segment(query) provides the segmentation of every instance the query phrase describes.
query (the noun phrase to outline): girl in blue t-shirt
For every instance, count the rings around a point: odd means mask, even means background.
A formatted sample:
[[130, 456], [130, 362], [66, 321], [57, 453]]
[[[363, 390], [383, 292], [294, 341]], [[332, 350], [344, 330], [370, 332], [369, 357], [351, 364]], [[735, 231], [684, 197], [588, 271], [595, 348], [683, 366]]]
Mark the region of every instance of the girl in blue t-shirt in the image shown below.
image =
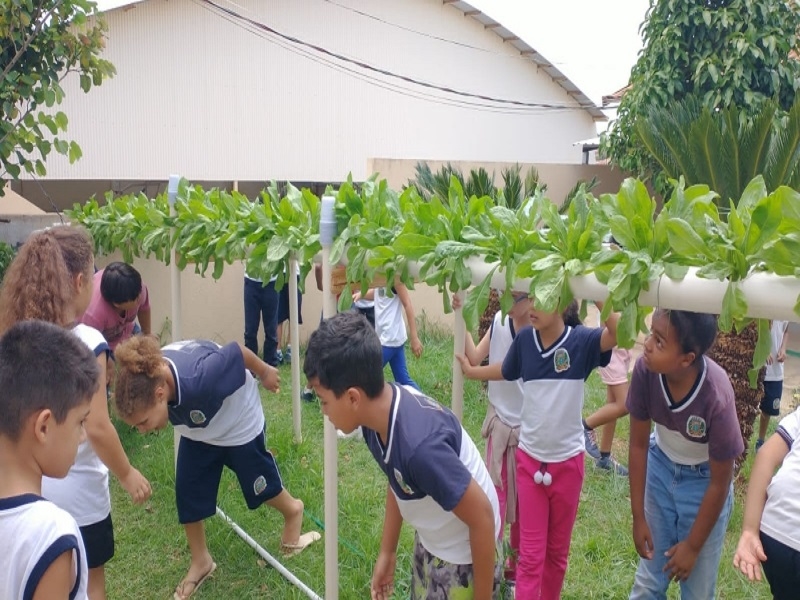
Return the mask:
[[732, 481], [735, 458], [743, 452], [743, 444], [735, 408], [733, 388], [724, 370], [704, 355], [714, 342], [717, 331], [716, 316], [682, 311], [657, 310], [653, 317], [651, 331], [644, 343], [644, 352], [635, 365], [626, 404], [630, 414], [629, 472], [634, 544], [640, 558], [630, 599], [664, 598], [671, 580], [679, 582], [683, 599], [714, 599], [718, 566], [732, 504]]

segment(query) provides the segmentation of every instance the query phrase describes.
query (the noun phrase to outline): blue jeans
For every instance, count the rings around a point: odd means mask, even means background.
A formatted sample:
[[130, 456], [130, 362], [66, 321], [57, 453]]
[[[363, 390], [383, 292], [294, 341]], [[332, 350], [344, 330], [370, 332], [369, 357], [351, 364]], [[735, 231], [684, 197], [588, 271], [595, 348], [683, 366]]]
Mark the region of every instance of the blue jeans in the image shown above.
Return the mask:
[[270, 282], [264, 285], [260, 282], [249, 279], [245, 277], [243, 297], [244, 301], [244, 346], [258, 355], [258, 343], [257, 338], [259, 327], [259, 322], [263, 321], [265, 336], [264, 334], [263, 360], [273, 366], [277, 366], [277, 332], [278, 300], [279, 296], [274, 287], [275, 282]]
[[[665, 599], [670, 580], [663, 570], [668, 560], [664, 554], [672, 546], [687, 538], [710, 481], [710, 468], [708, 462], [692, 466], [678, 464], [671, 461], [651, 437], [648, 455], [645, 494], [645, 515], [654, 543], [652, 560], [640, 559], [630, 597], [631, 600], [646, 600]], [[698, 556], [689, 578], [680, 584], [682, 600], [713, 600], [718, 570], [725, 534], [733, 503], [732, 483], [728, 495], [719, 517]]]
[[383, 364], [384, 366], [389, 363], [396, 383], [405, 385], [409, 385], [419, 390], [419, 387], [410, 376], [408, 372], [403, 345], [396, 347], [382, 346]]

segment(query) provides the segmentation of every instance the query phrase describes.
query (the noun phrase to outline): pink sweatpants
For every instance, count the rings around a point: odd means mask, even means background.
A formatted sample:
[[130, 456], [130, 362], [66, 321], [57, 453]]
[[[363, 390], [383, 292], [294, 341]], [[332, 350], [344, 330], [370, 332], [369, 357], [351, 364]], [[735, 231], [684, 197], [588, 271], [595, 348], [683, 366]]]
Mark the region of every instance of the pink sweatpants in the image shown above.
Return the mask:
[[582, 453], [566, 461], [548, 464], [547, 471], [552, 475], [552, 482], [549, 486], [535, 483], [534, 476], [541, 466], [540, 462], [518, 448], [517, 453], [517, 485], [520, 510], [518, 517], [520, 529], [520, 554], [517, 568], [516, 597], [523, 600], [559, 600], [566, 570], [572, 530], [576, 519], [584, 473], [584, 457]]
[[[517, 520], [510, 525], [510, 536], [509, 543], [512, 550], [512, 554], [506, 563], [504, 576], [506, 580], [516, 581], [516, 570], [519, 553], [520, 530], [519, 529], [519, 504], [516, 497], [511, 500], [517, 503], [516, 512]], [[501, 525], [499, 539], [502, 543], [505, 533], [505, 520], [508, 498], [508, 469], [506, 455], [508, 452], [513, 450], [506, 449], [503, 455], [502, 460], [501, 478], [502, 486], [495, 486], [498, 497]], [[491, 452], [491, 436], [488, 436], [486, 446], [486, 461], [488, 465], [492, 459]]]

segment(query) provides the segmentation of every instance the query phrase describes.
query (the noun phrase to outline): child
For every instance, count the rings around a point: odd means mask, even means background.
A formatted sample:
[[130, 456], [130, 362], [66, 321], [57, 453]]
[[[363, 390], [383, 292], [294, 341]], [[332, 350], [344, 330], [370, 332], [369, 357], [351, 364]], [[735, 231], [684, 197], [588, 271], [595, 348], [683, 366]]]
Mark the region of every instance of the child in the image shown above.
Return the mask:
[[[277, 323], [276, 336], [277, 343], [279, 347], [277, 351], [278, 363], [291, 364], [291, 346], [287, 343], [284, 350], [282, 350], [284, 343], [289, 336], [288, 331], [284, 334], [284, 323], [288, 322], [290, 318], [290, 309], [289, 282], [287, 278], [278, 295]], [[302, 325], [303, 321], [302, 316], [302, 294], [298, 284], [297, 295], [298, 319], [298, 325]]]
[[[654, 314], [650, 333], [644, 343], [644, 354], [635, 363], [627, 403], [631, 423], [629, 460], [631, 505], [633, 517], [633, 537], [640, 559], [630, 599], [665, 597], [671, 579], [680, 583], [683, 598], [714, 598], [718, 566], [732, 504], [732, 482], [734, 461], [744, 450], [734, 402], [734, 393], [727, 374], [714, 362], [704, 355], [716, 339], [717, 323], [716, 316], [682, 311], [657, 310]], [[655, 432], [651, 437], [651, 422], [655, 422]]]
[[759, 432], [755, 447], [756, 453], [764, 443], [771, 415], [777, 417], [780, 413], [780, 405], [783, 391], [784, 365], [788, 343], [788, 321], [774, 320], [771, 325], [771, 352], [767, 359], [764, 381], [764, 395], [760, 404]]
[[278, 366], [279, 362], [277, 352], [278, 346], [277, 327], [279, 295], [275, 288], [276, 276], [271, 278], [265, 285], [261, 279], [252, 277], [245, 272], [243, 297], [244, 307], [244, 346], [255, 354], [258, 354], [258, 337], [259, 324], [262, 320], [264, 329], [263, 360], [271, 366]]
[[[369, 290], [363, 299], [374, 300], [374, 326], [378, 334], [382, 347], [383, 365], [389, 362], [395, 382], [419, 389], [419, 385], [409, 376], [404, 350], [404, 345], [410, 336], [412, 353], [418, 358], [422, 355], [423, 347], [418, 337], [414, 310], [408, 289], [403, 283], [396, 282], [389, 293], [386, 288], [377, 288]], [[361, 300], [361, 294], [357, 292], [353, 296], [354, 303]], [[408, 325], [408, 333], [404, 322], [402, 311], [404, 311]]]
[[455, 598], [487, 600], [499, 593], [500, 571], [496, 561], [496, 540], [500, 530], [497, 496], [488, 473], [472, 440], [452, 413], [431, 399], [406, 386], [388, 384], [384, 380], [380, 339], [363, 315], [345, 311], [323, 321], [309, 339], [303, 370], [319, 397], [322, 410], [334, 426], [348, 434], [360, 427], [366, 442], [376, 461], [388, 478], [386, 508], [380, 552], [375, 565], [371, 585], [371, 598], [385, 600], [392, 596], [398, 539], [404, 519], [416, 530], [410, 597], [414, 599], [431, 598]]
[[[57, 226], [49, 229], [33, 233], [21, 248], [9, 267], [0, 290], [0, 333], [21, 320], [40, 319], [68, 328], [94, 352], [102, 380], [106, 380], [109, 348], [99, 331], [83, 324], [73, 326], [86, 309], [93, 294], [93, 271], [94, 259], [91, 241], [83, 229], [67, 226]], [[136, 504], [144, 503], [151, 495], [150, 483], [129, 461], [109, 416], [105, 386], [95, 393], [85, 426], [87, 439], [80, 445], [73, 467], [64, 479], [45, 478], [42, 483], [43, 496], [69, 513], [78, 523], [86, 550], [89, 571], [88, 592], [90, 600], [103, 600], [105, 596], [105, 578], [104, 565], [114, 556], [114, 541], [108, 475], [110, 469]], [[53, 347], [51, 352], [61, 357], [61, 348]]]
[[302, 501], [291, 496], [284, 487], [275, 460], [265, 445], [265, 420], [258, 387], [251, 373], [256, 374], [266, 389], [277, 391], [279, 380], [277, 369], [267, 364], [238, 342], [221, 347], [210, 341], [186, 341], [173, 343], [160, 350], [155, 338], [142, 336], [129, 339], [118, 347], [115, 404], [121, 418], [142, 433], [162, 429], [171, 421], [180, 434], [176, 471], [175, 493], [179, 520], [184, 527], [191, 554], [191, 562], [187, 575], [175, 589], [175, 600], [191, 597], [216, 568], [206, 544], [203, 520], [215, 514], [218, 489], [223, 467], [227, 466], [236, 473], [248, 506], [252, 511], [265, 503], [277, 510], [285, 517], [280, 549], [287, 555], [296, 554], [321, 537], [318, 532], [301, 533], [304, 506]]
[[45, 322], [32, 320], [12, 326], [0, 340], [0, 492], [0, 537], [3, 541], [3, 567], [0, 571], [0, 597], [10, 600], [20, 598], [87, 598], [87, 569], [85, 553], [78, 525], [68, 513], [41, 497], [42, 476], [65, 477], [85, 436], [83, 427], [93, 395], [100, 386], [100, 374], [93, 354], [81, 341], [62, 328]]
[[778, 600], [787, 600], [797, 598], [800, 584], [800, 505], [797, 492], [800, 479], [800, 408], [781, 420], [775, 434], [771, 436], [756, 455], [750, 478], [745, 504], [742, 533], [732, 563], [751, 580], [761, 580], [762, 565], [774, 598]]
[[[595, 459], [595, 467], [606, 470], [621, 476], [628, 476], [628, 469], [611, 457], [611, 452], [616, 423], [616, 420], [628, 414], [625, 404], [629, 387], [628, 380], [628, 372], [631, 360], [631, 352], [626, 349], [614, 347], [609, 365], [598, 369], [601, 379], [606, 386], [607, 392], [607, 400], [606, 405], [597, 410], [583, 421], [586, 450], [589, 455]], [[596, 439], [595, 427], [603, 426], [602, 437], [599, 448]]]
[[564, 313], [541, 311], [531, 304], [530, 317], [532, 327], [523, 329], [515, 337], [503, 363], [474, 368], [462, 355], [458, 357], [466, 378], [513, 381], [522, 377], [524, 399], [522, 407], [519, 446], [517, 452], [517, 489], [519, 506], [526, 508], [519, 513], [520, 535], [520, 550], [517, 568], [516, 594], [520, 598], [558, 599], [560, 595], [567, 566], [571, 534], [575, 522], [584, 474], [584, 439], [581, 421], [585, 380], [595, 367], [608, 364], [611, 349], [616, 345], [617, 314], [610, 315], [605, 328], [580, 327], [577, 302], [573, 302]]
[[[524, 395], [521, 378], [514, 381], [489, 381], [488, 386], [489, 403], [481, 434], [486, 439], [485, 452], [485, 461], [498, 496], [501, 524], [501, 541], [504, 534], [505, 523], [510, 524], [510, 541], [511, 554], [508, 558], [504, 575], [508, 582], [516, 582], [516, 564], [519, 553], [519, 534], [516, 468], [516, 450], [518, 445], [521, 413]], [[476, 347], [470, 335], [466, 336], [466, 356], [472, 366], [480, 365], [487, 356], [490, 364], [502, 363], [517, 333], [525, 327], [530, 326], [530, 301], [527, 293], [513, 292], [514, 303], [505, 318], [499, 310], [494, 316], [489, 329]], [[453, 300], [453, 308], [459, 308], [460, 301], [456, 295]]]
[[82, 316], [78, 315], [81, 322], [101, 332], [112, 352], [121, 341], [133, 335], [137, 317], [142, 334], [151, 334], [151, 313], [148, 289], [142, 282], [140, 273], [133, 267], [123, 262], [112, 262], [103, 269], [96, 272], [93, 277], [93, 289], [90, 302]]

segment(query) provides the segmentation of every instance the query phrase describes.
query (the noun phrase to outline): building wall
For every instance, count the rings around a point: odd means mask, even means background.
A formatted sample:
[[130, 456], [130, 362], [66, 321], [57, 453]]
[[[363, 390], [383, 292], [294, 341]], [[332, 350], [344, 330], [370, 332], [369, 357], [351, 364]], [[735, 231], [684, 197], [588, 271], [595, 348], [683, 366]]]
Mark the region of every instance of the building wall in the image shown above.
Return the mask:
[[[557, 108], [526, 109], [453, 106], [458, 97], [348, 65], [221, 16], [201, 0], [151, 0], [108, 12], [109, 35], [105, 56], [116, 66], [117, 76], [83, 95], [74, 76], [65, 81], [66, 101], [60, 108], [69, 116], [69, 134], [82, 146], [83, 158], [72, 166], [60, 155], [48, 159], [48, 179], [164, 180], [173, 172], [194, 180], [265, 180], [342, 181], [350, 171], [357, 180], [369, 175], [369, 157], [518, 162], [581, 163], [581, 150], [572, 143], [595, 135], [594, 121], [555, 81], [481, 24], [438, 0], [407, 0], [391, 2], [352, 1], [347, 4], [381, 19], [371, 19], [335, 4], [313, 0], [245, 0], [224, 4], [251, 19], [330, 50], [409, 77], [476, 94], [551, 105]], [[486, 100], [459, 98], [482, 106]]]

